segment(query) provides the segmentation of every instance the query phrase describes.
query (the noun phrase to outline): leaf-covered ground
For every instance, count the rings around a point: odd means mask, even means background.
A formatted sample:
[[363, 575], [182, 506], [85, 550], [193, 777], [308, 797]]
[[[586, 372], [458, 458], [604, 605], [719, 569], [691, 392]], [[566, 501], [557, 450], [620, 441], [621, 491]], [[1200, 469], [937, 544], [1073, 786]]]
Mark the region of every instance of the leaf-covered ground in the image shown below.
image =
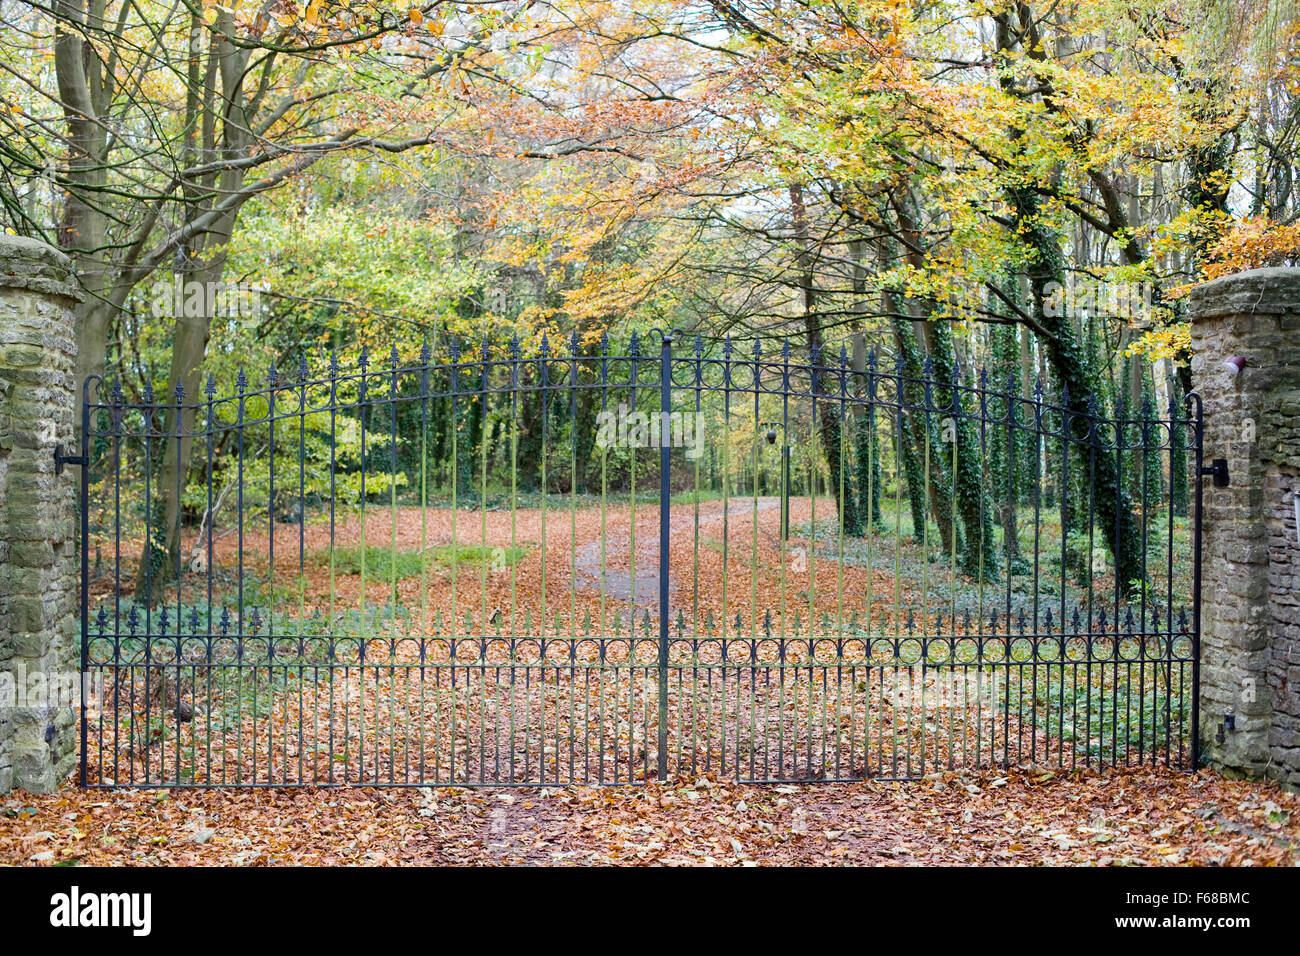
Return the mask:
[[189, 791], [85, 791], [70, 786], [48, 797], [17, 793], [0, 802], [0, 862], [7, 864], [193, 865], [594, 864], [645, 865], [983, 864], [1122, 865], [1295, 865], [1300, 862], [1300, 797], [1268, 784], [1229, 781], [1207, 771], [1194, 776], [1170, 772], [1056, 773], [1024, 768], [1001, 774], [989, 772], [941, 774], [916, 783], [782, 786], [747, 786], [704, 779], [681, 779], [670, 785], [627, 788]]

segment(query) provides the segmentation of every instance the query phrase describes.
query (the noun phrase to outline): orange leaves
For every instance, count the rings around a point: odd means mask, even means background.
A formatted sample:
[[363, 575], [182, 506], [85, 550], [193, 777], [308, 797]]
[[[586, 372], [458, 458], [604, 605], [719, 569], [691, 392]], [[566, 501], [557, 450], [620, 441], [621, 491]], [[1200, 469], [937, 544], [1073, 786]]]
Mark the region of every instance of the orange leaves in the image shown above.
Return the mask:
[[508, 864], [581, 865], [940, 865], [950, 864], [1237, 865], [1293, 865], [1300, 857], [1300, 798], [1273, 785], [1223, 780], [1208, 772], [1048, 773], [1024, 767], [1010, 771], [938, 774], [914, 784], [749, 786], [688, 775], [663, 786], [502, 791], [449, 789], [298, 791], [83, 792], [70, 787], [50, 796], [15, 795], [0, 803], [0, 862], [15, 864], [170, 865]]
[[1239, 271], [1267, 266], [1294, 265], [1300, 262], [1300, 222], [1285, 224], [1274, 222], [1262, 216], [1244, 218], [1232, 224], [1211, 247], [1204, 270], [1207, 280]]
[[442, 37], [446, 25], [441, 21], [436, 19], [430, 20], [426, 18], [424, 10], [417, 6], [412, 6], [407, 10], [405, 35], [412, 36], [418, 31], [434, 37]]

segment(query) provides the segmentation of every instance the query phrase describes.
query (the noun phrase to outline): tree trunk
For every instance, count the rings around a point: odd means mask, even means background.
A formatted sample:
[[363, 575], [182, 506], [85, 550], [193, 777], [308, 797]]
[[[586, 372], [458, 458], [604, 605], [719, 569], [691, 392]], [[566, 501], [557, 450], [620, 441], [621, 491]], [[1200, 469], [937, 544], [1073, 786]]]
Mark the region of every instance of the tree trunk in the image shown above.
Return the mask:
[[[174, 304], [176, 322], [165, 404], [179, 404], [164, 417], [166, 435], [155, 484], [160, 496], [156, 501], [151, 539], [144, 542], [136, 586], [136, 596], [151, 603], [150, 584], [181, 568], [181, 498], [189, 466], [201, 385], [201, 366], [210, 332], [215, 290], [221, 286], [228, 243], [233, 232], [238, 206], [219, 214], [208, 230], [180, 249], [182, 289], [198, 288], [203, 304], [196, 310], [185, 293]], [[215, 123], [211, 121], [217, 74], [222, 81], [222, 158], [234, 161], [246, 152], [251, 135], [242, 91], [248, 54], [213, 32], [208, 67], [201, 96], [197, 84], [197, 57], [192, 62], [187, 111], [191, 133], [187, 138], [187, 152], [198, 152], [194, 143], [200, 115], [210, 120], [202, 128], [204, 155], [215, 152]], [[215, 175], [216, 196], [237, 195], [244, 183], [245, 171], [228, 167]], [[186, 225], [210, 211], [198, 191], [187, 193]], [[228, 11], [219, 15], [229, 19]]]
[[[847, 471], [847, 462], [842, 444], [842, 415], [844, 403], [837, 398], [837, 390], [828, 386], [829, 379], [824, 372], [812, 369], [813, 395], [828, 396], [817, 401], [819, 431], [831, 478], [831, 492], [836, 498], [844, 534], [859, 536], [857, 507], [851, 507], [851, 476]], [[798, 247], [798, 273], [802, 296], [804, 326], [812, 365], [830, 366], [831, 362], [824, 352], [820, 317], [817, 311], [814, 259], [808, 232], [808, 223], [802, 185], [794, 182], [789, 188], [794, 231]]]
[[[952, 485], [945, 456], [937, 451], [943, 447], [934, 416], [927, 408], [921, 350], [913, 328], [914, 322], [895, 318], [893, 325], [895, 339], [902, 361], [902, 377], [900, 403], [903, 407], [900, 426], [908, 431], [919, 479], [924, 483], [920, 487], [940, 532], [943, 550], [949, 554], [962, 551], [962, 540], [953, 509]], [[920, 526], [924, 530], [924, 521]]]
[[[962, 569], [969, 575], [982, 578], [997, 578], [998, 563], [993, 534], [992, 511], [985, 486], [978, 439], [970, 419], [960, 405], [960, 395], [950, 331], [946, 325], [928, 319], [919, 323], [937, 384], [949, 386], [935, 390], [936, 403], [942, 411], [950, 411], [951, 439], [940, 447], [951, 443], [956, 465], [944, 463], [952, 473], [955, 505], [962, 519], [964, 545], [959, 548]], [[925, 267], [919, 212], [911, 190], [897, 190], [893, 196], [900, 229], [910, 240], [905, 255], [911, 265], [920, 268]], [[925, 311], [923, 303], [913, 302], [912, 311]]]

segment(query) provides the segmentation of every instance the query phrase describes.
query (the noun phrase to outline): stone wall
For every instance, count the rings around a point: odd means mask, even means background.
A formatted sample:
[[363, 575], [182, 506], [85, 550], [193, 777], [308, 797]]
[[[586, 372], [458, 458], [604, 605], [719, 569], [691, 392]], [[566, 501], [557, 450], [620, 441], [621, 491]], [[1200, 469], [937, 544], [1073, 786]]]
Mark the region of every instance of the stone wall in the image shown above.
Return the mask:
[[[1201, 742], [1207, 761], [1226, 772], [1275, 778], [1300, 787], [1300, 549], [1295, 520], [1295, 494], [1300, 492], [1300, 269], [1261, 269], [1229, 276], [1195, 289], [1190, 300], [1193, 386], [1204, 403], [1204, 458], [1227, 458], [1231, 484], [1221, 489], [1206, 480], [1204, 490], [1201, 668]], [[1239, 372], [1227, 360], [1233, 358], [1245, 360]]]
[[[64, 697], [76, 681], [78, 635], [76, 501], [79, 473], [74, 466], [55, 476], [54, 448], [60, 442], [69, 452], [75, 447], [74, 418], [79, 405], [74, 384], [75, 341], [72, 309], [78, 296], [70, 260], [48, 244], [0, 234], [0, 793], [15, 787], [43, 793], [56, 788], [75, 766], [77, 751], [77, 712]], [[62, 695], [45, 693], [56, 680], [65, 689]]]

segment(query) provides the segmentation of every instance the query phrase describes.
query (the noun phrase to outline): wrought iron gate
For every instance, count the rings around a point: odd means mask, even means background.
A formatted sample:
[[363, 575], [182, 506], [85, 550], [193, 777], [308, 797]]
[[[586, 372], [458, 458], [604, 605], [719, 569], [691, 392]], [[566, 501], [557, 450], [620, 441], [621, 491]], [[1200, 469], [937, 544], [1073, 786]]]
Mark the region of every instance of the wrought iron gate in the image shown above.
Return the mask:
[[1057, 767], [1158, 763], [1193, 769], [1196, 757], [1201, 421], [1198, 399], [1163, 396], [1106, 411], [1006, 369], [935, 368], [901, 347], [888, 362], [864, 351], [806, 355], [659, 334], [612, 354], [608, 340], [573, 337], [562, 350], [483, 344], [467, 354], [452, 340], [406, 364], [397, 350], [315, 374], [308, 363], [252, 381], [241, 371], [229, 396], [209, 377], [201, 395], [126, 393], [121, 382], [87, 381], [82, 423], [82, 664], [96, 692], [83, 702], [81, 783], [90, 786], [506, 785], [631, 784], [688, 772], [759, 781], [899, 779], [955, 768], [1026, 763]]

